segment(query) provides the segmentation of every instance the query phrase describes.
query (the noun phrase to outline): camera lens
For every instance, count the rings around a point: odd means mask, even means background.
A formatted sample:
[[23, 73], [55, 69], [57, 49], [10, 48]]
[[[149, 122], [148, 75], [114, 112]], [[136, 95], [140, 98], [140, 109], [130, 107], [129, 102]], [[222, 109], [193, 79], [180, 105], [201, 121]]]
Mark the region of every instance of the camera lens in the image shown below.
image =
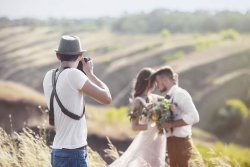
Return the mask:
[[89, 57], [84, 57], [84, 60], [86, 63], [91, 60]]

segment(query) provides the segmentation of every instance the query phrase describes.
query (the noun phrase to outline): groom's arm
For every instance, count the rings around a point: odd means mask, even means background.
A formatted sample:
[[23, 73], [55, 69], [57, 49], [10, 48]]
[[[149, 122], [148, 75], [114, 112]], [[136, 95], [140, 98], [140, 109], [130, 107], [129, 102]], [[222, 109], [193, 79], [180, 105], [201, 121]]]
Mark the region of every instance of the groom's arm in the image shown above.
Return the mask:
[[178, 102], [178, 106], [181, 111], [181, 115], [182, 119], [177, 120], [170, 122], [163, 123], [162, 126], [165, 128], [173, 128], [180, 127], [188, 125], [192, 125], [199, 122], [199, 115], [197, 110], [189, 93], [187, 92], [185, 92], [180, 94], [183, 98], [179, 98], [182, 99]]
[[170, 122], [166, 122], [162, 124], [162, 127], [167, 129], [172, 128], [174, 128], [188, 125], [183, 119], [179, 119], [181, 120], [178, 120]]

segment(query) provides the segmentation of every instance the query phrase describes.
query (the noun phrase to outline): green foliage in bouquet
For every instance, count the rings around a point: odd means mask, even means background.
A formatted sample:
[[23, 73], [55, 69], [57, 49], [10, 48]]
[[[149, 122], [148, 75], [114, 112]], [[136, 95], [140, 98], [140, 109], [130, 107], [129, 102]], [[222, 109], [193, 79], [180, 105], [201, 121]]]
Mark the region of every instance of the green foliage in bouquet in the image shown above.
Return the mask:
[[142, 114], [146, 117], [147, 117], [149, 121], [157, 123], [156, 124], [160, 134], [163, 134], [164, 130], [161, 126], [161, 124], [168, 121], [172, 121], [170, 114], [171, 103], [167, 100], [166, 99], [162, 99], [158, 101], [160, 102], [150, 104], [144, 108], [143, 109]]
[[134, 120], [140, 117], [140, 114], [137, 112], [129, 112], [128, 114], [130, 121]]
[[134, 120], [138, 118], [140, 119], [142, 116], [142, 112], [140, 111], [144, 108], [142, 107], [140, 108], [139, 108], [135, 111], [130, 111], [128, 114], [130, 121]]
[[172, 104], [166, 99], [159, 99], [158, 101], [153, 103], [153, 102], [147, 104], [147, 106], [143, 106], [136, 111], [133, 111], [128, 114], [130, 121], [134, 120], [135, 119], [141, 119], [146, 117], [150, 122], [155, 122], [158, 129], [160, 134], [164, 134], [164, 130], [161, 126], [161, 124], [165, 122], [169, 122], [173, 120], [173, 116], [171, 116], [170, 112], [171, 106]]

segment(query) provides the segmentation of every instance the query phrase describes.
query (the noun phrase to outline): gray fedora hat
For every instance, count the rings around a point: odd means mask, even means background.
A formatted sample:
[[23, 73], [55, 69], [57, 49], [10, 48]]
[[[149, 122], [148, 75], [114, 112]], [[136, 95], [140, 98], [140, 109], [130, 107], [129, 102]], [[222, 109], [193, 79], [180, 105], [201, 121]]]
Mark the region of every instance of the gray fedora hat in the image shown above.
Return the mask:
[[76, 55], [84, 52], [88, 50], [82, 50], [81, 45], [81, 43], [79, 37], [70, 35], [63, 35], [60, 40], [59, 46], [58, 49], [55, 49], [55, 52], [60, 54], [69, 55]]

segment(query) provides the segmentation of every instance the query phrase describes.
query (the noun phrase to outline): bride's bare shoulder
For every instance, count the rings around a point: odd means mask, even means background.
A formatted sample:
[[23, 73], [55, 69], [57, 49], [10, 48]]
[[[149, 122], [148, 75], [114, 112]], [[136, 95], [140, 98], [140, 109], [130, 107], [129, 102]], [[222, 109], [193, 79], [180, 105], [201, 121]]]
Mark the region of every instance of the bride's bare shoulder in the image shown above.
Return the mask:
[[136, 110], [140, 109], [143, 105], [143, 101], [139, 98], [136, 98], [132, 100], [131, 107], [132, 110]]
[[146, 99], [144, 99], [141, 97], [137, 97], [132, 101], [137, 104], [143, 103], [141, 104], [143, 104], [145, 100]]

